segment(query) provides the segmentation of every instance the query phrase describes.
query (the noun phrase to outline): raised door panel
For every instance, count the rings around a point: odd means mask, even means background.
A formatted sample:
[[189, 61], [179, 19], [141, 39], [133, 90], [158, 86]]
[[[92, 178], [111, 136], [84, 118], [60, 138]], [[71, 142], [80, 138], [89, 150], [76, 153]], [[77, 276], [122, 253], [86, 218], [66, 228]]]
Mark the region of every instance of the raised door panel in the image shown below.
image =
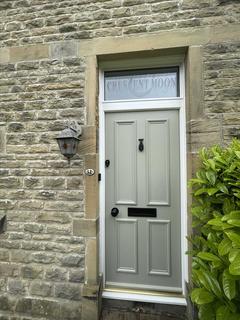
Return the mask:
[[137, 273], [137, 219], [116, 219], [117, 231], [116, 235], [117, 239], [116, 238], [117, 248], [117, 272]]
[[115, 169], [115, 182], [114, 186], [115, 190], [115, 204], [136, 204], [137, 200], [137, 177], [136, 172], [137, 168], [136, 151], [136, 129], [136, 121], [114, 121], [114, 147]]
[[169, 160], [170, 156], [169, 145], [169, 123], [167, 119], [163, 119], [157, 120], [146, 120], [146, 137], [147, 141], [146, 145], [147, 159], [146, 158], [147, 184], [146, 182], [147, 187], [148, 205], [169, 205]]
[[170, 220], [149, 220], [148, 223], [148, 271], [150, 275], [164, 275], [169, 276], [170, 274]]

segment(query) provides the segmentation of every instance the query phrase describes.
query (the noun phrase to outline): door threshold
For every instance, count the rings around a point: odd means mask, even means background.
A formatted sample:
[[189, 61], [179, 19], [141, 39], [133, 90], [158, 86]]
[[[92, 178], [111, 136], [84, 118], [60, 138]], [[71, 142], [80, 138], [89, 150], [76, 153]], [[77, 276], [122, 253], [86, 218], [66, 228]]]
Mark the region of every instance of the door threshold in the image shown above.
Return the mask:
[[177, 305], [187, 306], [186, 298], [181, 294], [172, 293], [166, 292], [142, 291], [138, 290], [114, 288], [105, 288], [102, 293], [102, 297], [108, 299], [124, 300], [133, 301], [143, 302], [156, 303], [162, 304]]

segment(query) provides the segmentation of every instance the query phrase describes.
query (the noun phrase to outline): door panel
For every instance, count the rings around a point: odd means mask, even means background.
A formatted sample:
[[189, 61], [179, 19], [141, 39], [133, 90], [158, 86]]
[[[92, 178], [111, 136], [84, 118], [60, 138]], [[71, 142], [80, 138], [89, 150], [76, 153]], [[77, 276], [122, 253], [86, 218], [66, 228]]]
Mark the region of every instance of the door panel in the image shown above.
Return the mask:
[[149, 274], [156, 275], [170, 275], [170, 220], [148, 220], [148, 231], [149, 235], [148, 240], [148, 256]]
[[[180, 169], [179, 146], [179, 127], [178, 110], [170, 110], [166, 111], [146, 111], [106, 113], [106, 159], [110, 159], [110, 166], [106, 168], [106, 280], [106, 286], [112, 286], [142, 289], [147, 290], [181, 291], [181, 226], [180, 203]], [[111, 210], [114, 206], [120, 210], [116, 218], [111, 215]], [[143, 139], [143, 150], [139, 150], [139, 139]], [[135, 210], [130, 210], [135, 216], [128, 215], [128, 208], [135, 208]], [[144, 212], [144, 208], [155, 209]]]
[[116, 235], [117, 239], [116, 238], [117, 248], [117, 265], [116, 272], [126, 272], [137, 273], [137, 220], [127, 219], [116, 219], [117, 231]]
[[167, 119], [165, 120], [146, 120], [146, 135], [147, 133], [146, 145], [148, 146], [147, 159], [146, 163], [147, 167], [147, 176], [148, 198], [148, 205], [168, 205], [169, 203], [169, 141], [169, 125]]
[[136, 180], [136, 172], [137, 168], [136, 157], [136, 149], [132, 147], [136, 140], [136, 121], [114, 121], [114, 146], [115, 154], [114, 156], [116, 165], [115, 166], [115, 204], [136, 204], [136, 195], [137, 191]]

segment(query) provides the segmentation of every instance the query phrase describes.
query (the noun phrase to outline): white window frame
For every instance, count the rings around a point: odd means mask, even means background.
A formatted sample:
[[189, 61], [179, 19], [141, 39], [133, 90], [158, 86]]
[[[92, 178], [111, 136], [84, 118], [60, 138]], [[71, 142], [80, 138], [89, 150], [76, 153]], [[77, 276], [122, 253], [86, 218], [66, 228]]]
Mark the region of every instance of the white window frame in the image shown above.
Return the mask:
[[[187, 172], [186, 139], [186, 119], [185, 96], [185, 78], [184, 55], [177, 56], [149, 58], [132, 61], [105, 62], [100, 64], [99, 79], [99, 168], [101, 175], [101, 180], [99, 186], [99, 211], [100, 221], [99, 244], [99, 269], [103, 276], [103, 290], [102, 294], [103, 298], [158, 303], [181, 305], [186, 305], [186, 282], [188, 282], [188, 258], [185, 253], [188, 246], [186, 237], [187, 235]], [[180, 175], [181, 181], [180, 185], [181, 197], [181, 252], [182, 274], [182, 296], [172, 294], [170, 295], [162, 293], [143, 293], [135, 291], [118, 289], [110, 290], [105, 288], [105, 114], [109, 112], [151, 110], [169, 110], [172, 109], [179, 109], [180, 145]], [[151, 67], [155, 68], [164, 67], [170, 67], [173, 66], [179, 66], [179, 88], [180, 96], [175, 98], [167, 98], [132, 100], [110, 101], [104, 101], [104, 71], [144, 69]]]

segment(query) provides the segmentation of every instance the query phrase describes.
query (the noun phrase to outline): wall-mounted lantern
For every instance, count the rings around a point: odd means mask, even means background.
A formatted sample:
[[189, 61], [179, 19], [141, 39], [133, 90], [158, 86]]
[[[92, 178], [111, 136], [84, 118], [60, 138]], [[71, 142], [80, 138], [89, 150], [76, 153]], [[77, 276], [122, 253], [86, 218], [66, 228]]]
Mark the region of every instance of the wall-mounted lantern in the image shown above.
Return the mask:
[[82, 132], [82, 127], [76, 122], [78, 121], [73, 121], [69, 122], [66, 128], [60, 132], [59, 136], [56, 138], [59, 146], [60, 151], [64, 156], [68, 158], [69, 163], [70, 163], [70, 159], [77, 153], [77, 147], [80, 140], [79, 137], [81, 136]]

